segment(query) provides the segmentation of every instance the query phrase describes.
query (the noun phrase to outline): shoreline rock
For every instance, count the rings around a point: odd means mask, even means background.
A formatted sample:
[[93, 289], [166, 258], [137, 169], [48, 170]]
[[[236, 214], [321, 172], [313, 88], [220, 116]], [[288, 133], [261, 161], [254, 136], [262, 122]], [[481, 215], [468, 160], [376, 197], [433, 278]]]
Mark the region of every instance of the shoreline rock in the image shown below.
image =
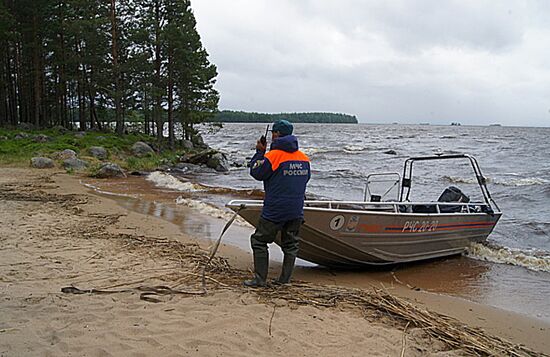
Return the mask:
[[32, 167], [42, 169], [47, 168], [51, 168], [55, 167], [55, 164], [53, 160], [49, 158], [43, 157], [35, 157], [31, 158], [31, 165]]
[[[226, 155], [212, 148], [193, 154], [188, 153], [180, 157], [180, 162], [189, 164], [206, 166], [215, 170], [218, 172], [229, 172], [229, 165]], [[182, 169], [176, 165], [176, 168]]]
[[139, 141], [133, 144], [131, 149], [134, 155], [138, 157], [143, 157], [152, 154], [156, 153], [155, 152], [152, 147], [148, 144], [141, 141]]
[[57, 159], [64, 160], [65, 160], [78, 157], [75, 151], [70, 149], [65, 149], [65, 150], [58, 152], [55, 153], [53, 157]]
[[105, 160], [107, 157], [107, 151], [105, 148], [98, 146], [93, 146], [88, 149], [88, 150], [91, 155], [96, 158], [100, 160]]
[[95, 176], [99, 178], [125, 177], [126, 177], [126, 175], [120, 166], [116, 164], [108, 162], [109, 163], [105, 163], [100, 167]]
[[63, 163], [63, 167], [66, 169], [78, 170], [77, 171], [86, 169], [89, 165], [87, 161], [79, 159], [75, 157], [72, 158], [64, 159]]

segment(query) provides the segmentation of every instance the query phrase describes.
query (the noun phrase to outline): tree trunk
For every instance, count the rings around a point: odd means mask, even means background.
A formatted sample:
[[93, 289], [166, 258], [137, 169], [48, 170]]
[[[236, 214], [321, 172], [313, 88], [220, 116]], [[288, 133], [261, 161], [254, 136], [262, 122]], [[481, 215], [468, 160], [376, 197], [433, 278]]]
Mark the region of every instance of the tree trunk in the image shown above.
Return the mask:
[[149, 106], [147, 94], [147, 93], [146, 89], [143, 94], [143, 103], [144, 123], [144, 130], [146, 135], [149, 135], [150, 133], [149, 118]]
[[[0, 126], [6, 126], [8, 123], [8, 92], [7, 88], [8, 84], [8, 77], [9, 73], [8, 68], [7, 56], [2, 55], [0, 63]], [[8, 48], [7, 44], [3, 40], [0, 44], [1, 47], [6, 49]]]
[[11, 49], [11, 55], [8, 55], [8, 68], [9, 82], [8, 93], [9, 101], [9, 109], [10, 123], [13, 125], [17, 125], [18, 121], [17, 98], [17, 87], [15, 76], [16, 71], [15, 64], [15, 59], [13, 54], [15, 50], [13, 46]]
[[95, 106], [95, 102], [96, 92], [93, 88], [92, 85], [94, 77], [94, 71], [92, 66], [90, 66], [90, 74], [89, 79], [86, 79], [86, 81], [89, 103], [90, 126], [90, 128], [96, 128], [102, 131], [102, 125], [98, 118]]
[[161, 32], [161, 25], [160, 2], [159, 0], [155, 0], [155, 76], [154, 95], [155, 99], [154, 104], [154, 119], [156, 122], [157, 128], [157, 138], [159, 142], [162, 140], [163, 136], [162, 104], [162, 97], [161, 93], [162, 89], [161, 82], [161, 67], [162, 63], [161, 56]]
[[59, 70], [59, 88], [60, 94], [59, 98], [60, 102], [60, 119], [64, 127], [69, 128], [68, 115], [68, 92], [66, 74], [66, 62], [67, 62], [65, 46], [65, 38], [64, 13], [59, 17], [61, 18], [60, 31], [61, 57], [61, 64]]
[[116, 0], [111, 0], [111, 28], [112, 44], [111, 48], [112, 56], [112, 61], [114, 80], [114, 91], [115, 113], [115, 118], [116, 126], [115, 131], [118, 135], [122, 135], [124, 131], [124, 124], [122, 115], [121, 100], [120, 75], [119, 58], [118, 38], [117, 19], [116, 4]]
[[40, 125], [41, 103], [42, 98], [41, 83], [41, 77], [40, 54], [40, 49], [41, 45], [39, 41], [38, 36], [37, 20], [36, 15], [33, 18], [33, 35], [34, 39], [33, 52], [33, 90], [34, 98], [33, 102], [34, 106], [34, 124], [37, 129]]
[[27, 115], [26, 104], [27, 103], [24, 99], [25, 94], [23, 82], [22, 71], [22, 66], [21, 45], [18, 41], [15, 46], [15, 70], [17, 74], [15, 81], [16, 91], [16, 106], [18, 109], [18, 120], [16, 124], [20, 122], [29, 122]]
[[174, 97], [174, 86], [172, 69], [173, 67], [172, 61], [173, 61], [172, 53], [171, 50], [168, 59], [168, 119], [169, 141], [169, 145], [170, 149], [174, 149], [175, 138], [174, 127], [173, 107]]

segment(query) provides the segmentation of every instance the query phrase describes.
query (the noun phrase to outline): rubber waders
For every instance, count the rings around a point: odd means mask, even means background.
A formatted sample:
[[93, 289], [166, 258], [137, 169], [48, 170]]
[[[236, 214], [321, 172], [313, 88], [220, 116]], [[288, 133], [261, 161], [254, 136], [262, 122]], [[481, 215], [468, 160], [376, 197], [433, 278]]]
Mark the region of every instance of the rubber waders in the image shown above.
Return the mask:
[[268, 273], [269, 259], [268, 257], [259, 257], [254, 253], [254, 261], [255, 275], [254, 279], [244, 281], [242, 285], [249, 287], [262, 287], [266, 286], [266, 281]]
[[288, 284], [290, 281], [293, 271], [296, 257], [292, 256], [288, 256], [286, 255], [283, 260], [282, 269], [281, 273], [277, 282], [281, 284]]

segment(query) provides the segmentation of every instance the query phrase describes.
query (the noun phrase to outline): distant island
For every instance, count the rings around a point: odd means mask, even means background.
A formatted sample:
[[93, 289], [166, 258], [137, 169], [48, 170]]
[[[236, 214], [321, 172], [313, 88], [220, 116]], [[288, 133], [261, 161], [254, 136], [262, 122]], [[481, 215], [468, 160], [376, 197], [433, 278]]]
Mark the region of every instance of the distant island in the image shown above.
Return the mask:
[[286, 119], [294, 123], [342, 123], [357, 124], [358, 122], [356, 116], [346, 114], [336, 113], [313, 112], [301, 113], [284, 113], [272, 114], [251, 112], [223, 110], [219, 112], [209, 120], [212, 122], [226, 122], [249, 123], [270, 123], [280, 119]]

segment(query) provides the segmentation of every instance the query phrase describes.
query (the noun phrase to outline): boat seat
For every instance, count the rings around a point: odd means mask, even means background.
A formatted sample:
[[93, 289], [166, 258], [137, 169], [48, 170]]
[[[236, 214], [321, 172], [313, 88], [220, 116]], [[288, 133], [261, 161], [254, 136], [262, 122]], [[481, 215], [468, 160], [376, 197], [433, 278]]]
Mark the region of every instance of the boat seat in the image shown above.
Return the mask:
[[437, 213], [437, 209], [436, 205], [413, 205], [412, 208], [412, 212], [415, 213]]

